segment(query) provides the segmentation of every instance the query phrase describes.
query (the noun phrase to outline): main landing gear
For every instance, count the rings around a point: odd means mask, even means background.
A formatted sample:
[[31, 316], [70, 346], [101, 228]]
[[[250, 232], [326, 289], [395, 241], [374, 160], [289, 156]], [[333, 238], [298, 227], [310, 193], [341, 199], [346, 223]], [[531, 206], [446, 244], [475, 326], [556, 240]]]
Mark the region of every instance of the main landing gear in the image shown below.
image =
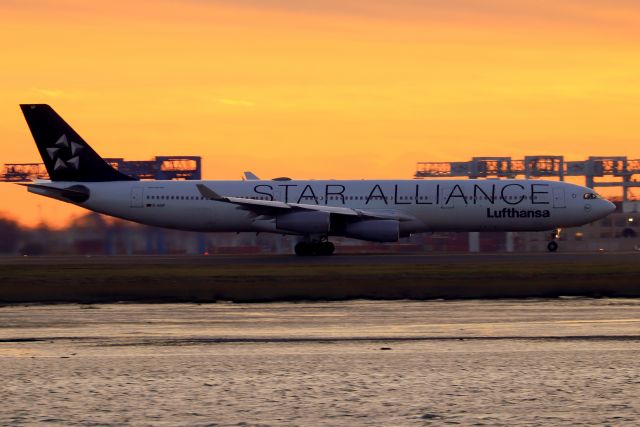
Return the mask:
[[547, 244], [547, 248], [549, 252], [553, 252], [557, 251], [559, 245], [558, 245], [557, 241], [559, 238], [561, 229], [556, 229], [552, 232], [551, 237], [551, 241]]
[[310, 256], [321, 255], [325, 256], [332, 255], [335, 250], [334, 244], [330, 242], [325, 240], [326, 241], [301, 241], [295, 245], [295, 251], [296, 255], [301, 256]]

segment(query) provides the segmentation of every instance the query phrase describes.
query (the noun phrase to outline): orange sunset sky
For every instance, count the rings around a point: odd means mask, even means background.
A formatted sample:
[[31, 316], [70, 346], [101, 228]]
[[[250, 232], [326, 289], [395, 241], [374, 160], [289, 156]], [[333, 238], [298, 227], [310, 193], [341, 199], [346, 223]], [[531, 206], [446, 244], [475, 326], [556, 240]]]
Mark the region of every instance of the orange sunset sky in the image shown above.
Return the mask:
[[[526, 154], [562, 154], [573, 161], [591, 155], [626, 155], [640, 158], [640, 3], [636, 0], [411, 0], [377, 1], [323, 0], [158, 0], [152, 1], [0, 0], [0, 129], [3, 163], [41, 161], [17, 104], [21, 103], [49, 103], [103, 156], [145, 160], [155, 155], [203, 155], [206, 179], [238, 179], [244, 169], [266, 178], [285, 175], [297, 178], [411, 178], [417, 161], [455, 161], [477, 156], [522, 156]], [[57, 227], [83, 210], [27, 193], [23, 187], [0, 183], [1, 213], [30, 226], [42, 221]]]

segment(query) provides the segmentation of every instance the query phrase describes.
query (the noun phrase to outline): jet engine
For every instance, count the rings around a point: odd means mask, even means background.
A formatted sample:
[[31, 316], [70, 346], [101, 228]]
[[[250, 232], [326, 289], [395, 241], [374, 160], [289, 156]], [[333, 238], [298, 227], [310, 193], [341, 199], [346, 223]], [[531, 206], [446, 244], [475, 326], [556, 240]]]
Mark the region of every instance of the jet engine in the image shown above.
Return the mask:
[[367, 220], [361, 220], [347, 224], [345, 225], [344, 235], [347, 237], [376, 242], [396, 242], [399, 238], [399, 221], [395, 220], [386, 220], [371, 219]]
[[285, 230], [305, 234], [325, 234], [329, 232], [330, 226], [330, 213], [326, 212], [308, 210], [310, 211], [299, 211], [291, 212], [279, 215], [276, 218], [276, 229]]

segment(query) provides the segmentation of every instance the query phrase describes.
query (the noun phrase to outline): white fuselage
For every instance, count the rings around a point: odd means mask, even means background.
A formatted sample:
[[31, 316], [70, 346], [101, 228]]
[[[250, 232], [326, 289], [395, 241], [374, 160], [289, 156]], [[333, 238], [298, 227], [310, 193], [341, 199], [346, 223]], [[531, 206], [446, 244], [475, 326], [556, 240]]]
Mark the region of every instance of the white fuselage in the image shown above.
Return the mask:
[[[279, 232], [273, 218], [232, 203], [207, 199], [198, 190], [195, 184], [204, 184], [222, 196], [322, 206], [346, 207], [370, 212], [389, 213], [400, 213], [405, 217], [400, 223], [400, 235], [433, 231], [494, 231], [543, 230], [582, 225], [603, 217], [613, 210], [613, 204], [600, 198], [585, 198], [585, 194], [594, 194], [591, 189], [563, 182], [535, 180], [316, 180], [306, 181], [296, 180], [278, 181], [254, 180], [248, 181], [126, 181], [104, 182], [47, 182], [47, 186], [60, 188], [81, 185], [89, 189], [90, 195], [87, 201], [76, 204], [90, 210], [149, 225], [185, 230], [213, 232], [237, 232], [256, 231]], [[44, 191], [29, 188], [31, 192], [47, 195]]]

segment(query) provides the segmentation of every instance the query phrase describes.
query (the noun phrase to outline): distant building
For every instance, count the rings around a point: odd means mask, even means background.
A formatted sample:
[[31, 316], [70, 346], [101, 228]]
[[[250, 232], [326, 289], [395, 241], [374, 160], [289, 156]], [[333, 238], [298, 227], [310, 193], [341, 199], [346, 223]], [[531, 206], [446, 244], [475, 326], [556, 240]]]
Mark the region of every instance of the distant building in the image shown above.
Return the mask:
[[[202, 160], [200, 156], [156, 156], [152, 160], [134, 161], [121, 158], [105, 158], [105, 161], [121, 172], [138, 179], [157, 180], [202, 180]], [[5, 165], [0, 176], [0, 181], [11, 182], [27, 182], [39, 179], [48, 179], [48, 175], [43, 163], [32, 163], [18, 164], [10, 163]]]

